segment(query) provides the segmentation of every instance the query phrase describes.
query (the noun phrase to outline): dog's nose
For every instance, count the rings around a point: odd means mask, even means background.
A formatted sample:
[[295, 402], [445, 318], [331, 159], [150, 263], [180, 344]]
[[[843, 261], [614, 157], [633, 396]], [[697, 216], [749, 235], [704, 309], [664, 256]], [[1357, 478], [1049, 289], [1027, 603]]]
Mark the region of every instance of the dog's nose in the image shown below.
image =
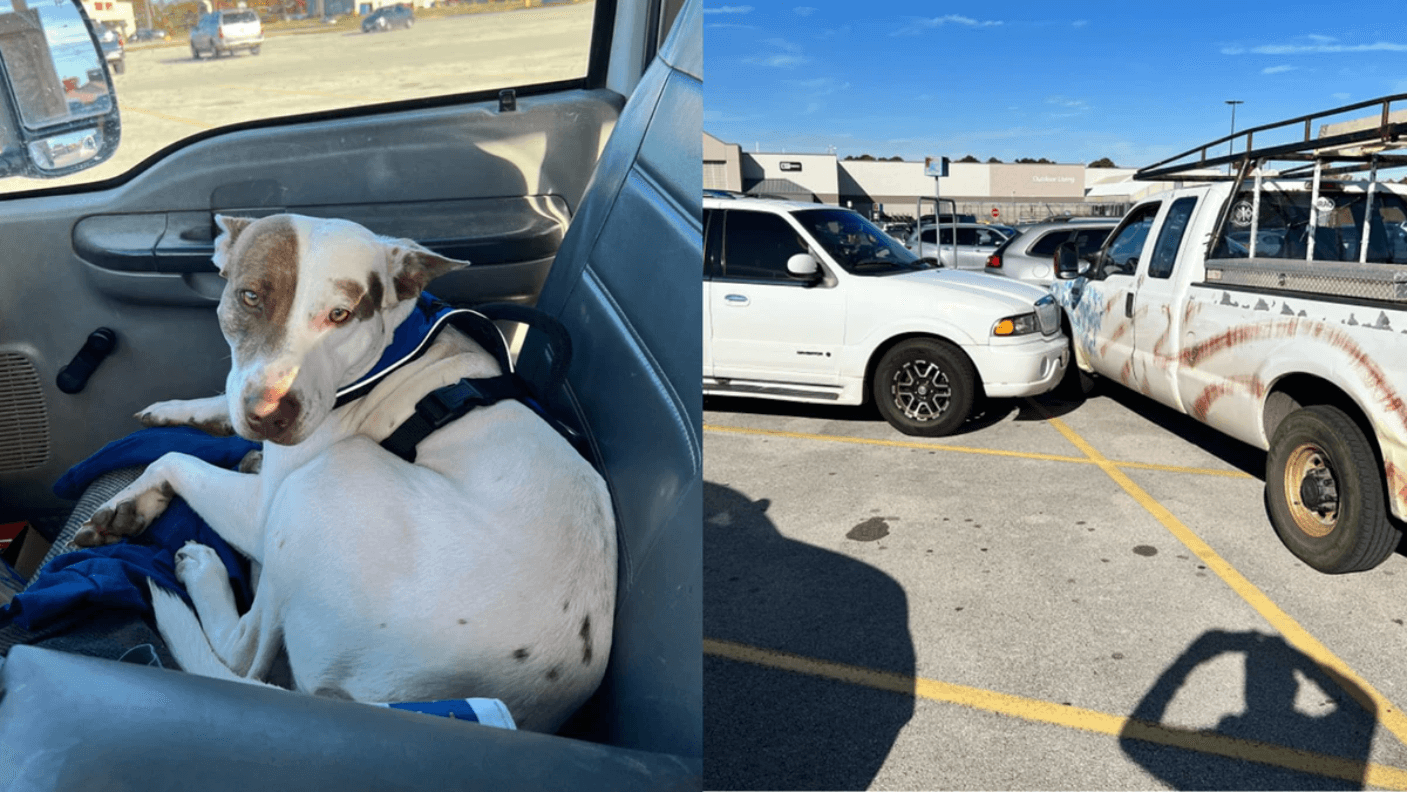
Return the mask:
[[291, 395], [283, 395], [274, 405], [270, 411], [266, 402], [260, 399], [251, 404], [247, 404], [246, 421], [251, 429], [270, 440], [278, 442], [281, 437], [287, 435], [300, 413], [301, 406], [296, 398]]

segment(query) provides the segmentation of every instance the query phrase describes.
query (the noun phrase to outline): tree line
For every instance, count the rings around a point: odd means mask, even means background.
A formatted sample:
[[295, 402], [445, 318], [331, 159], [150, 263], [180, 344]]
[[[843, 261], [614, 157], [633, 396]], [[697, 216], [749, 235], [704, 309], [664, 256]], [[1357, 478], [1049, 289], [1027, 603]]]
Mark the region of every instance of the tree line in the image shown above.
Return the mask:
[[[888, 157], [877, 157], [867, 154], [862, 154], [858, 156], [852, 155], [845, 156], [842, 161], [903, 162], [903, 158], [898, 156]], [[1095, 168], [1119, 168], [1110, 158], [1104, 157], [1089, 163], [1086, 167]], [[1051, 160], [1044, 158], [1017, 158], [1013, 163], [1020, 164], [1059, 164]], [[953, 161], [959, 163], [979, 163], [983, 161], [971, 155], [967, 155], [962, 158]], [[1003, 160], [991, 156], [985, 163], [992, 164], [1005, 164]]]

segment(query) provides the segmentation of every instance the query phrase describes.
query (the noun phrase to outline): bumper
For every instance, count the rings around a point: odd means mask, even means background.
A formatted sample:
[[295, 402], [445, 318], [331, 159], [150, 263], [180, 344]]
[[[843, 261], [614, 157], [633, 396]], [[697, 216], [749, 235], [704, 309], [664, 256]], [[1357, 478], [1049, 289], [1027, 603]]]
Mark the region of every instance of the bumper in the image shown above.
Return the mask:
[[1047, 392], [1059, 384], [1070, 361], [1068, 357], [1068, 341], [1065, 334], [1057, 333], [1048, 337], [1040, 337], [1019, 343], [996, 345], [966, 349], [973, 358], [987, 396], [999, 398], [1013, 398], [1038, 395]]
[[228, 37], [217, 42], [217, 46], [221, 49], [229, 50], [230, 49], [252, 47], [261, 45], [263, 41], [263, 35], [258, 36], [240, 37]]

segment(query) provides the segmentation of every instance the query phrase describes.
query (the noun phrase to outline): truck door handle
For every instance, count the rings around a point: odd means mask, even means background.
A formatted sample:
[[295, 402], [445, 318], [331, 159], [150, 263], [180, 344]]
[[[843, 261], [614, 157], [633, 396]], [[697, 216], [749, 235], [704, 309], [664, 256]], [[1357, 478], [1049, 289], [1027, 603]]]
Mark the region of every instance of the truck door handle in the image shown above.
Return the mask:
[[1132, 318], [1134, 314], [1134, 292], [1126, 292], [1125, 313], [1127, 318]]
[[729, 294], [725, 296], [725, 301], [733, 305], [741, 306], [745, 306], [750, 302], [746, 296], [738, 294]]

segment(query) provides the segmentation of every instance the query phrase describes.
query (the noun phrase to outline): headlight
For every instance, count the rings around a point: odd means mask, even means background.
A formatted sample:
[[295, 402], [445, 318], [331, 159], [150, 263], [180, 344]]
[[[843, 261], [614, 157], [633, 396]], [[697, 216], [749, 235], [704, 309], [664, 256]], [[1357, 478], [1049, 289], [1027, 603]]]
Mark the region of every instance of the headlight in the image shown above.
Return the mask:
[[996, 336], [1012, 336], [1023, 335], [1038, 332], [1039, 328], [1037, 316], [1034, 312], [1005, 318], [996, 323], [991, 333]]

